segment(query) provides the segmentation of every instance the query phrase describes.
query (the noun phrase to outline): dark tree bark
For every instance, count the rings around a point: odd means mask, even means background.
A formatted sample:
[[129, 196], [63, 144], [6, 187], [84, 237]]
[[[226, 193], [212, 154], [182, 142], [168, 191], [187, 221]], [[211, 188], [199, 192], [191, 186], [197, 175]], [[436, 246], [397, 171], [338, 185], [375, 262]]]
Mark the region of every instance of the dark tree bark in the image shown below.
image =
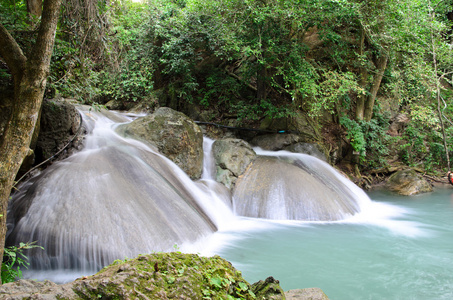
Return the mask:
[[0, 215], [0, 257], [3, 257], [6, 228], [6, 214], [9, 197], [17, 173], [24, 158], [30, 150], [29, 146], [37, 120], [43, 97], [49, 71], [50, 59], [52, 55], [61, 0], [45, 0], [42, 15], [40, 26], [35, 44], [28, 59], [24, 55], [20, 48], [5, 28], [0, 23], [0, 54], [12, 73], [14, 80], [14, 103], [12, 113], [0, 139]]

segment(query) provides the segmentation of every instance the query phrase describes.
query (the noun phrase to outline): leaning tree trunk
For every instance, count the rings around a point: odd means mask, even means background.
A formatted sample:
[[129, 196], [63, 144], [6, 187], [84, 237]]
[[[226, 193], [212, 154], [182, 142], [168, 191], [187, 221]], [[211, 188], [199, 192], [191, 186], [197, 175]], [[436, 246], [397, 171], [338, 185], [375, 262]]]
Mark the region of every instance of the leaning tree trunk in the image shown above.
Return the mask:
[[0, 54], [12, 72], [15, 90], [13, 111], [0, 139], [0, 215], [0, 257], [3, 257], [4, 244], [6, 232], [6, 216], [8, 201], [15, 177], [24, 158], [30, 150], [29, 146], [38, 117], [49, 71], [50, 59], [52, 54], [61, 0], [45, 0], [40, 26], [36, 42], [28, 60], [24, 55], [15, 41], [0, 23]]
[[377, 72], [373, 79], [373, 83], [371, 88], [370, 90], [370, 94], [367, 99], [365, 103], [364, 112], [364, 117], [365, 121], [369, 122], [371, 120], [376, 97], [381, 84], [382, 79], [386, 68], [387, 67], [388, 59], [389, 58], [387, 54], [382, 55], [377, 61]]

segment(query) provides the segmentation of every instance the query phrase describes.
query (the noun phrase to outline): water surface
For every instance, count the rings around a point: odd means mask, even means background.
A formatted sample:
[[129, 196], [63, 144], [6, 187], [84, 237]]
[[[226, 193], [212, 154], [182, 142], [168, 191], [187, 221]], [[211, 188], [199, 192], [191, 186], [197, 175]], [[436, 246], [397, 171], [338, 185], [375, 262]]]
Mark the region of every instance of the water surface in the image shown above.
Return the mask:
[[371, 192], [370, 197], [374, 200], [370, 208], [361, 215], [346, 221], [325, 223], [283, 222], [269, 222], [253, 219], [241, 219], [242, 227], [218, 233], [218, 239], [225, 238], [223, 246], [215, 251], [242, 271], [246, 280], [253, 282], [271, 276], [279, 280], [284, 290], [311, 287], [320, 287], [332, 300], [341, 299], [453, 299], [453, 189], [443, 188], [431, 193], [419, 196], [407, 197], [398, 196], [382, 191]]

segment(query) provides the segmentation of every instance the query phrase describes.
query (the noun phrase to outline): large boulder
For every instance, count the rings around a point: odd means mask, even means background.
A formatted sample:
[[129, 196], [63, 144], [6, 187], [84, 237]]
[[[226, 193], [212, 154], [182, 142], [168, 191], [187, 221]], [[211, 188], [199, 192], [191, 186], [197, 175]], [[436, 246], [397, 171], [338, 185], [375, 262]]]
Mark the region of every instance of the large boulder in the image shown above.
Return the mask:
[[37, 162], [43, 161], [51, 157], [65, 147], [69, 143], [73, 144], [58, 158], [62, 159], [67, 157], [75, 151], [73, 150], [81, 150], [83, 140], [82, 136], [75, 137], [76, 134], [80, 134], [80, 128], [82, 119], [76, 107], [70, 103], [65, 101], [47, 100], [43, 102], [38, 140], [36, 145], [35, 152]]
[[230, 298], [255, 299], [251, 285], [243, 279], [242, 274], [227, 261], [217, 256], [208, 258], [199, 256], [195, 254], [169, 253], [156, 253], [148, 255], [143, 255], [131, 260], [117, 261], [94, 275], [78, 279], [73, 282], [62, 285], [46, 282], [42, 283], [24, 280], [0, 286], [0, 299], [120, 299], [226, 299]]
[[163, 107], [156, 110], [153, 114], [137, 119], [130, 123], [121, 125], [117, 128], [117, 132], [121, 135], [137, 139], [156, 147], [158, 151], [174, 162], [193, 179], [200, 178], [202, 172], [203, 156], [203, 135], [201, 130], [198, 125], [182, 113], [166, 107]]
[[298, 160], [293, 161], [267, 157], [257, 157], [237, 181], [233, 191], [234, 210], [237, 215], [255, 218], [262, 218], [278, 220], [330, 221], [337, 221], [353, 215], [361, 210], [353, 192], [340, 181], [335, 174], [328, 172], [324, 165], [316, 163], [314, 166], [323, 173], [323, 177], [305, 162]]
[[421, 193], [429, 192], [434, 191], [430, 183], [429, 183], [413, 169], [407, 169], [396, 172], [390, 176], [387, 182], [387, 187], [391, 190], [401, 195], [413, 195]]
[[49, 281], [39, 282], [32, 280], [20, 280], [0, 286], [0, 299], [10, 300], [29, 299], [51, 300], [64, 299], [68, 300], [91, 299], [148, 299], [152, 300], [165, 299], [245, 299], [278, 300], [291, 299], [296, 300], [329, 300], [321, 290], [316, 288], [311, 289], [291, 290], [284, 293], [277, 280], [271, 277], [251, 285], [243, 278], [241, 272], [235, 269], [229, 262], [218, 256], [210, 257], [204, 257], [194, 254], [174, 253], [157, 253], [146, 255], [141, 255], [134, 259], [114, 262], [94, 275], [80, 278], [72, 282], [60, 285]]
[[216, 180], [230, 189], [232, 188], [240, 175], [244, 173], [249, 164], [256, 158], [256, 153], [248, 143], [240, 139], [226, 138], [228, 139], [216, 140], [213, 145], [213, 151], [216, 167]]

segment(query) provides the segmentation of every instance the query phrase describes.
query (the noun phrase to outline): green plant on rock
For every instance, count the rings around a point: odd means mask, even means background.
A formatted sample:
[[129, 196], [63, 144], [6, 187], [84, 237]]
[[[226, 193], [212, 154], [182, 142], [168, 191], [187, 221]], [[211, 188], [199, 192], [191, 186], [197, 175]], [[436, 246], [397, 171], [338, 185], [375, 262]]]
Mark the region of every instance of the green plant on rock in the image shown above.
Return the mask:
[[27, 256], [22, 253], [26, 250], [37, 248], [40, 249], [45, 249], [31, 241], [31, 243], [20, 243], [19, 246], [12, 246], [4, 248], [4, 255], [2, 264], [1, 273], [2, 284], [14, 281], [22, 277], [22, 272], [21, 267], [28, 268], [29, 264]]

